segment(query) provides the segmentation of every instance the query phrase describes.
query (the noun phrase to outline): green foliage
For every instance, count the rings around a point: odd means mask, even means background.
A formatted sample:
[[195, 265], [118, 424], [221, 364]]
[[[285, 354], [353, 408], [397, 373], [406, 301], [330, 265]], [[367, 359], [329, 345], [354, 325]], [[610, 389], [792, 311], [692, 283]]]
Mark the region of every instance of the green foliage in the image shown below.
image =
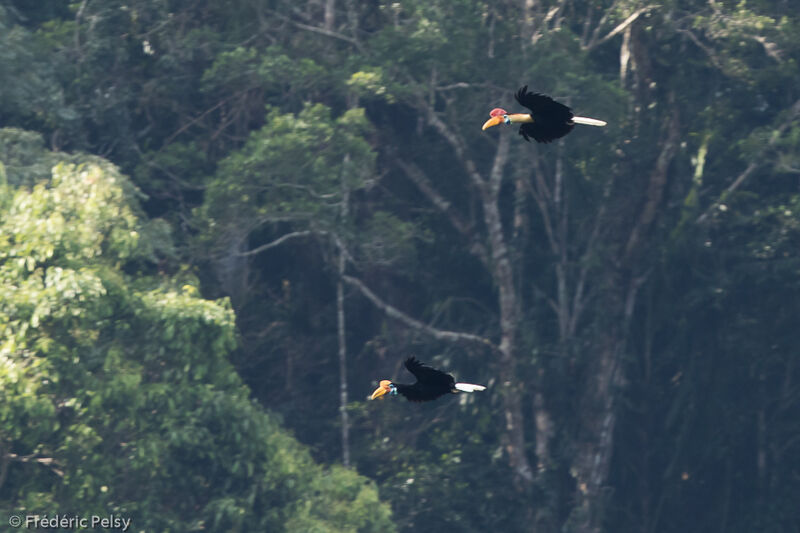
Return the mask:
[[0, 71], [5, 81], [0, 87], [0, 123], [14, 122], [21, 125], [51, 126], [76, 119], [74, 111], [64, 103], [63, 92], [56, 82], [46, 58], [45, 49], [28, 30], [12, 22], [12, 18], [7, 8], [0, 5]]
[[[252, 400], [227, 358], [236, 345], [234, 318], [227, 300], [205, 301], [187, 279], [154, 272], [152, 260], [165, 246], [157, 224], [142, 224], [135, 189], [112, 165], [95, 160], [81, 164], [56, 163], [50, 176], [29, 187], [6, 187], [14, 196], [0, 211], [0, 387], [0, 458], [7, 473], [0, 488], [0, 505], [11, 514], [53, 514], [67, 510], [79, 516], [115, 514], [132, 518], [135, 528], [159, 531], [298, 531], [298, 525], [313, 525], [322, 531], [391, 531], [388, 508], [377, 500], [377, 490], [351, 471], [324, 470]], [[9, 182], [18, 182], [19, 161], [9, 167]], [[148, 243], [153, 236], [163, 241], [157, 248]]]
[[332, 467], [329, 471], [313, 480], [311, 484], [312, 496], [300, 505], [296, 513], [287, 523], [286, 532], [291, 533], [376, 533], [394, 529], [388, 509], [378, 499], [376, 486], [371, 483], [365, 483], [362, 478], [350, 470], [340, 467]]
[[[502, 407], [490, 392], [463, 406], [452, 398], [431, 406], [362, 402], [376, 381], [410, 353], [489, 382], [500, 368], [495, 354], [436, 342], [389, 319], [352, 290], [345, 290], [352, 461], [380, 485], [401, 530], [566, 531], [588, 516], [570, 466], [588, 437], [581, 431], [593, 406], [582, 402], [604, 334], [623, 336], [612, 464], [598, 515], [609, 531], [795, 531], [798, 481], [796, 354], [798, 205], [797, 193], [800, 20], [784, 0], [718, 1], [489, 2], [482, 0], [338, 1], [326, 20], [326, 2], [145, 0], [78, 2], [12, 0], [0, 9], [0, 124], [0, 145], [0, 454], [14, 453], [0, 496], [3, 506], [31, 509], [124, 510], [153, 531], [208, 530], [368, 531], [393, 527], [374, 487], [346, 469], [316, 467], [309, 455], [335, 464], [341, 456], [334, 272], [344, 244], [348, 270], [394, 307], [437, 327], [499, 338], [501, 316], [479, 185], [466, 176], [465, 157], [431, 124], [437, 118], [458, 140], [480, 176], [490, 175], [499, 130], [480, 131], [491, 107], [516, 109], [512, 91], [524, 84], [564, 101], [577, 113], [609, 121], [605, 129], [579, 128], [558, 144], [529, 146], [514, 134], [498, 200], [522, 319], [515, 350], [528, 456], [536, 481], [524, 490], [512, 484]], [[620, 268], [621, 256], [648, 200], [656, 211], [638, 260]], [[680, 133], [660, 196], [646, 187], [663, 153], [673, 116]], [[536, 417], [538, 392], [554, 427], [548, 464], [537, 464]], [[583, 308], [570, 334], [559, 329], [560, 274], [572, 309]], [[436, 205], [396, 161], [414, 162], [442, 201]], [[298, 446], [247, 394], [282, 416], [311, 451]], [[135, 188], [114, 167], [97, 158], [44, 151], [44, 146], [102, 154], [132, 176]], [[624, 321], [609, 310], [624, 300], [631, 315]], [[232, 297], [231, 302], [202, 300], [200, 294]], [[580, 283], [586, 297], [581, 306], [572, 290]]]
[[262, 50], [239, 47], [229, 52], [224, 52], [218, 55], [209, 69], [202, 74], [203, 91], [221, 95], [252, 90], [265, 91], [269, 94], [288, 96], [292, 93], [308, 91], [316, 85], [327, 82], [325, 69], [309, 58], [292, 59], [279, 47], [273, 46]]
[[347, 85], [356, 95], [367, 96], [385, 97], [389, 103], [393, 103], [395, 100], [393, 96], [389, 94], [386, 85], [386, 79], [381, 68], [366, 68], [366, 69], [353, 73], [347, 81]]
[[[391, 404], [389, 400], [365, 406], [362, 412], [357, 413], [357, 423], [373, 424], [373, 440], [364, 443], [367, 447], [360, 451], [364, 467], [369, 468], [381, 482], [384, 495], [391, 496], [398, 525], [406, 531], [452, 528], [467, 532], [497, 529], [512, 531], [525, 529], [528, 518], [525, 513], [501, 512], [503, 508], [524, 505], [524, 497], [506, 482], [512, 474], [502, 456], [502, 446], [486, 402], [493, 402], [497, 398], [484, 398], [469, 402], [465, 396], [460, 403], [455, 398], [443, 399], [444, 404], [410, 411], [405, 400]], [[393, 431], [395, 427], [405, 428], [402, 432]]]
[[374, 213], [369, 220], [362, 221], [359, 225], [354, 251], [362, 265], [369, 267], [399, 267], [404, 270], [412, 267], [416, 259], [415, 238], [424, 237], [413, 223], [404, 221], [388, 212], [380, 211]]
[[368, 177], [375, 156], [363, 136], [368, 130], [363, 110], [357, 109], [349, 110], [337, 119], [332, 118], [330, 109], [320, 104], [308, 104], [296, 115], [286, 113], [278, 109], [270, 109], [265, 127], [251, 135], [243, 147], [220, 162], [216, 177], [209, 186], [202, 217], [208, 218], [215, 231], [223, 231], [233, 227], [240, 228], [246, 232], [257, 225], [273, 221], [299, 221], [325, 229], [339, 215], [343, 183], [349, 188], [363, 187]]
[[49, 177], [51, 169], [57, 159], [54, 155], [44, 150], [44, 141], [41, 135], [34, 132], [13, 128], [1, 128], [0, 133], [0, 159], [3, 163], [5, 177], [4, 182], [14, 186], [25, 186], [29, 187]]

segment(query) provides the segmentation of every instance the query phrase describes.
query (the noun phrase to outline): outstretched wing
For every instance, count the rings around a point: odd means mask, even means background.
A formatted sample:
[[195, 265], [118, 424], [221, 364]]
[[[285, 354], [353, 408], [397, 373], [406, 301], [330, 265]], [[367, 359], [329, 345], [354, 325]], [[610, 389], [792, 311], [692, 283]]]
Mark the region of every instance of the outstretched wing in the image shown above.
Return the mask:
[[539, 93], [532, 93], [527, 91], [527, 85], [519, 89], [515, 95], [515, 99], [523, 106], [529, 109], [535, 117], [537, 115], [544, 115], [562, 118], [565, 122], [571, 120], [573, 115], [569, 107], [554, 100], [549, 96]]
[[455, 381], [453, 377], [448, 374], [430, 367], [420, 362], [413, 357], [409, 357], [405, 362], [406, 367], [418, 380], [412, 385], [396, 384], [398, 393], [404, 396], [411, 401], [417, 402], [433, 400], [454, 391], [455, 385]]
[[539, 143], [548, 143], [569, 133], [575, 127], [572, 122], [573, 114], [568, 106], [562, 104], [543, 94], [527, 92], [527, 85], [518, 90], [514, 97], [519, 103], [530, 110], [534, 122], [521, 125], [519, 132], [527, 142], [531, 136]]
[[413, 356], [405, 360], [405, 366], [417, 379], [421, 383], [427, 385], [435, 385], [439, 384], [444, 387], [448, 387], [455, 382], [453, 376], [428, 366], [420, 362]]

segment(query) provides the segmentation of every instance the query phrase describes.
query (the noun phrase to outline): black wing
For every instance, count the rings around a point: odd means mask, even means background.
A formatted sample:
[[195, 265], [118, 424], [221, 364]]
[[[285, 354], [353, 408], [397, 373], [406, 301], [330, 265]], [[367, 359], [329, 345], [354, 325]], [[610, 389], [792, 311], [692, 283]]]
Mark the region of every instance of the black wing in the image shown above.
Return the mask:
[[535, 117], [538, 114], [562, 117], [565, 120], [571, 120], [573, 115], [569, 107], [554, 100], [549, 96], [539, 93], [532, 93], [527, 91], [527, 85], [519, 89], [515, 95], [515, 99], [523, 106], [529, 109]]
[[539, 143], [548, 143], [569, 133], [575, 127], [572, 122], [573, 114], [568, 106], [562, 104], [543, 94], [527, 92], [527, 85], [517, 91], [515, 98], [519, 103], [530, 110], [534, 121], [535, 122], [521, 125], [519, 132], [528, 142], [531, 136]]
[[405, 360], [405, 366], [417, 379], [420, 382], [428, 384], [441, 383], [455, 383], [454, 379], [451, 375], [433, 368], [422, 363], [412, 356]]
[[397, 391], [408, 399], [415, 402], [432, 400], [449, 393], [454, 389], [455, 383], [453, 376], [430, 367], [420, 362], [413, 357], [409, 357], [405, 362], [406, 368], [417, 378], [417, 382], [412, 385], [405, 385], [397, 384]]

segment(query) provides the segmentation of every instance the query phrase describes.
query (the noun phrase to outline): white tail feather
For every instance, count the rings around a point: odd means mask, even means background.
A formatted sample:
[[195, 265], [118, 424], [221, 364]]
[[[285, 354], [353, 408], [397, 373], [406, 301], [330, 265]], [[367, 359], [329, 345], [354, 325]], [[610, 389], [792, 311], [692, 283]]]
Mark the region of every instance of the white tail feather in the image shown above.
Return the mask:
[[602, 127], [607, 125], [607, 122], [600, 120], [591, 118], [574, 116], [572, 119], [573, 122], [577, 124], [596, 126]]
[[465, 383], [456, 383], [455, 388], [460, 391], [467, 392], [483, 391], [487, 388], [481, 385]]

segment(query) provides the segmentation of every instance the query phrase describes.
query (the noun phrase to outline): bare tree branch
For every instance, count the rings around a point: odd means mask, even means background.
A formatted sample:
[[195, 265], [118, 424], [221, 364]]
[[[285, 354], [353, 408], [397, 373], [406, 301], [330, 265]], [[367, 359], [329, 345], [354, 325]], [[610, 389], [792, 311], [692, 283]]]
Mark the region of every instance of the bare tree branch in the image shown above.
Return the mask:
[[768, 40], [763, 36], [759, 35], [755, 35], [751, 37], [763, 46], [765, 53], [774, 59], [778, 62], [782, 62], [783, 51], [778, 48], [776, 44]]
[[40, 464], [49, 468], [55, 473], [63, 478], [64, 472], [57, 467], [58, 463], [53, 457], [41, 457], [36, 454], [34, 454], [23, 456], [8, 452], [3, 457], [5, 469], [7, 470], [8, 462], [14, 461], [15, 462]]
[[340, 40], [351, 44], [360, 51], [364, 51], [363, 46], [355, 39], [323, 27], [319, 27], [298, 22], [274, 10], [270, 12], [277, 17], [288, 22], [298, 28], [316, 33]]
[[689, 37], [691, 41], [707, 54], [710, 60], [717, 69], [724, 71], [724, 66], [722, 61], [714, 51], [713, 49], [705, 45], [692, 31], [684, 29], [677, 28], [676, 31]]
[[162, 142], [162, 147], [169, 145], [172, 141], [194, 124], [199, 121], [207, 115], [220, 107], [241, 93], [238, 92], [223, 99], [216, 104], [199, 115], [193, 118], [179, 128]]
[[469, 88], [476, 84], [472, 84], [465, 82], [458, 82], [453, 84], [445, 85], [441, 85], [435, 88], [438, 91], [443, 91], [456, 89], [463, 88]]
[[606, 42], [625, 30], [643, 14], [658, 6], [651, 5], [640, 8], [630, 15], [622, 22], [602, 38], [597, 39], [598, 34], [593, 35], [593, 38], [585, 48], [590, 49], [600, 45]]
[[535, 294], [544, 299], [556, 315], [558, 315], [558, 306], [555, 300], [539, 287], [536, 283], [532, 281], [531, 285]]
[[[680, 132], [678, 114], [674, 107], [667, 130], [667, 137], [663, 143], [662, 148], [650, 177], [647, 193], [647, 199], [637, 222], [631, 230], [624, 254], [624, 259], [630, 258], [637, 249], [641, 241], [642, 234], [648, 229], [655, 218], [662, 198], [668, 175], [668, 169], [677, 151]], [[669, 100], [673, 100], [672, 95]]]
[[730, 184], [715, 202], [714, 202], [697, 218], [696, 223], [701, 223], [705, 221], [713, 210], [719, 207], [727, 195], [733, 192], [741, 186], [745, 181], [767, 158], [763, 158], [764, 154], [776, 144], [783, 134], [800, 114], [800, 100], [797, 100], [790, 109], [790, 111], [786, 119], [773, 133], [769, 140], [761, 149], [758, 153], [748, 165], [746, 169]]
[[572, 309], [569, 327], [570, 336], [574, 335], [577, 325], [584, 310], [589, 296], [584, 297], [587, 276], [591, 263], [590, 259], [593, 253], [600, 234], [600, 228], [604, 226], [604, 219], [611, 192], [613, 182], [613, 178], [606, 183], [603, 193], [603, 202], [598, 209], [592, 232], [580, 261], [581, 265], [576, 286], [574, 291]]
[[537, 154], [533, 159], [533, 167], [534, 185], [528, 184], [530, 194], [536, 202], [540, 212], [544, 226], [546, 235], [552, 252], [557, 255], [559, 252], [559, 245], [555, 238], [549, 208], [552, 198], [551, 193], [547, 185], [541, 165]]
[[603, 27], [607, 21], [611, 14], [615, 12], [618, 4], [618, 0], [615, 0], [605, 11], [592, 32], [592, 36], [587, 44], [582, 47], [585, 49], [591, 48], [592, 44], [598, 40], [600, 32]]
[[309, 230], [305, 230], [301, 231], [297, 231], [288, 233], [268, 243], [259, 246], [251, 250], [240, 252], [236, 255], [243, 256], [249, 256], [257, 254], [278, 246], [289, 240], [316, 234], [323, 234], [327, 232], [321, 232]]
[[485, 186], [485, 182], [472, 159], [467, 156], [467, 151], [462, 139], [455, 134], [438, 116], [434, 110], [425, 103], [425, 109], [429, 123], [449, 143], [455, 152], [458, 159], [462, 161], [469, 177], [481, 192]]
[[489, 340], [483, 337], [473, 334], [439, 329], [415, 319], [391, 305], [387, 303], [378, 296], [360, 280], [354, 277], [347, 275], [343, 275], [342, 278], [345, 282], [355, 287], [368, 299], [388, 316], [401, 322], [413, 329], [423, 332], [436, 339], [451, 342], [465, 342], [476, 343], [482, 346], [496, 349], [495, 345]]
[[467, 223], [453, 207], [452, 203], [441, 195], [435, 188], [428, 176], [414, 163], [393, 156], [393, 161], [404, 171], [406, 175], [431, 202], [437, 208], [446, 215], [452, 226], [470, 242], [470, 252], [476, 255], [487, 267], [489, 258], [487, 250], [483, 242], [478, 239], [471, 224]]

